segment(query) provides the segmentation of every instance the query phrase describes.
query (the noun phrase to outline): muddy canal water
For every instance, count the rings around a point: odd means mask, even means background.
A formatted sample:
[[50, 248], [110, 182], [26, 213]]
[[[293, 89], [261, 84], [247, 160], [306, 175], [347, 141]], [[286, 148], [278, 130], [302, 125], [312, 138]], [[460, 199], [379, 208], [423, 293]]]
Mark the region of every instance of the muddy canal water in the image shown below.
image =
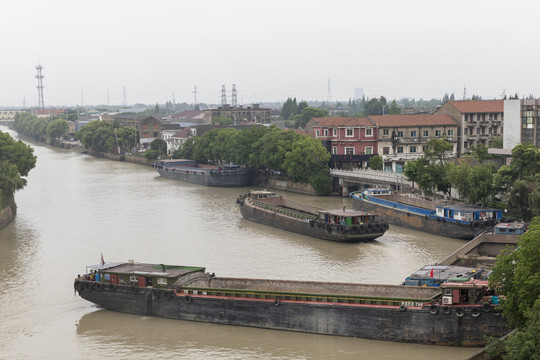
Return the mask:
[[[462, 359], [477, 349], [428, 346], [169, 320], [116, 313], [98, 308], [74, 295], [73, 278], [86, 270], [85, 266], [99, 263], [102, 252], [106, 261], [134, 261], [203, 266], [220, 276], [288, 279], [301, 280], [398, 284], [408, 275], [424, 265], [437, 262], [462, 245], [463, 241], [420, 233], [394, 226], [382, 237], [373, 243], [343, 244], [314, 239], [249, 222], [241, 218], [235, 200], [245, 189], [210, 188], [161, 178], [153, 168], [101, 159], [31, 143], [38, 158], [36, 168], [31, 171], [26, 188], [16, 194], [18, 213], [14, 221], [0, 232], [0, 359], [7, 359], [363, 359]], [[292, 199], [328, 208], [352, 207], [348, 198], [334, 197], [318, 197], [280, 193]]]

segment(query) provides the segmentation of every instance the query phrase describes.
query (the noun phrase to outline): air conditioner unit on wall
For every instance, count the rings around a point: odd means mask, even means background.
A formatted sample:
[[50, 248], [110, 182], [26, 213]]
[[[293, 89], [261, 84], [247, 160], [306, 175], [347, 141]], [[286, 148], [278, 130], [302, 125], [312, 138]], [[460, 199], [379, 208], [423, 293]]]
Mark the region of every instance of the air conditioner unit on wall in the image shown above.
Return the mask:
[[452, 297], [450, 296], [443, 296], [442, 300], [443, 305], [452, 305]]

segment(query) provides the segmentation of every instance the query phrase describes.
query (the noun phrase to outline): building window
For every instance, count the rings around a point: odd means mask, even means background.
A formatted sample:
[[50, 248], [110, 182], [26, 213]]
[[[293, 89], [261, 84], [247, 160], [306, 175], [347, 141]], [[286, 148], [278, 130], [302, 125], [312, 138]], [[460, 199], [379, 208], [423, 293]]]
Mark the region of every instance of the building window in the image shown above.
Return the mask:
[[435, 130], [435, 135], [436, 137], [440, 137], [441, 135], [441, 130]]
[[138, 277], [136, 276], [131, 275], [130, 277], [130, 281], [133, 282], [138, 282]]
[[316, 137], [320, 137], [320, 130], [316, 130]]
[[370, 137], [373, 136], [373, 129], [371, 128], [367, 128], [366, 127], [365, 132], [366, 137]]
[[366, 147], [365, 149], [365, 153], [366, 155], [370, 155], [373, 154], [373, 147]]
[[448, 136], [454, 136], [454, 130], [448, 130]]
[[427, 149], [427, 146], [425, 145], [422, 146], [422, 150], [424, 153]]
[[383, 129], [383, 136], [389, 136], [389, 129]]
[[390, 148], [388, 147], [383, 147], [383, 153], [384, 155], [388, 155], [390, 151]]
[[410, 153], [416, 153], [417, 151], [417, 147], [415, 146], [410, 146], [409, 149]]
[[336, 137], [337, 135], [337, 129], [335, 128], [333, 128], [333, 136]]
[[413, 138], [417, 137], [417, 133], [414, 129], [414, 131], [410, 131], [410, 137]]
[[157, 281], [158, 284], [163, 285], [167, 285], [167, 281], [166, 278], [158, 278]]
[[332, 148], [332, 154], [337, 155], [337, 147], [335, 146], [333, 147]]
[[356, 150], [352, 147], [346, 147], [345, 150], [345, 154], [348, 155], [354, 155], [354, 150]]
[[346, 136], [348, 137], [352, 137], [353, 135], [353, 129], [346, 129]]
[[424, 137], [428, 137], [429, 135], [429, 131], [427, 130], [423, 130], [422, 136]]
[[398, 138], [403, 138], [403, 131], [397, 131], [396, 134]]
[[323, 132], [324, 130], [324, 136], [327, 137], [328, 135], [328, 129], [324, 129]]
[[403, 146], [399, 146], [396, 148], [396, 152], [400, 154], [402, 154], [404, 149], [403, 150]]

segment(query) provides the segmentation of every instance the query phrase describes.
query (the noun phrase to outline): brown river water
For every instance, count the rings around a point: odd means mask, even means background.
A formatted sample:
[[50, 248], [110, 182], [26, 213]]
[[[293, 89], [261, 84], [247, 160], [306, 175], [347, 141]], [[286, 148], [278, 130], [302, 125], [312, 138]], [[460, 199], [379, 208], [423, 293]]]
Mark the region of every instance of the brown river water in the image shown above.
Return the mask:
[[[463, 359], [478, 349], [419, 345], [171, 320], [123, 314], [101, 309], [75, 295], [73, 288], [74, 276], [85, 272], [85, 266], [99, 263], [102, 252], [106, 261], [134, 261], [201, 266], [221, 276], [301, 280], [398, 284], [408, 275], [425, 265], [435, 263], [463, 245], [464, 241], [430, 235], [393, 226], [384, 236], [371, 243], [344, 244], [315, 239], [249, 222], [241, 218], [235, 200], [246, 189], [211, 188], [161, 178], [152, 168], [102, 159], [31, 143], [38, 157], [37, 166], [29, 174], [27, 187], [15, 194], [19, 212], [14, 221], [0, 232], [0, 359], [349, 359]], [[309, 196], [279, 192], [288, 198], [328, 208], [352, 207], [349, 198]]]

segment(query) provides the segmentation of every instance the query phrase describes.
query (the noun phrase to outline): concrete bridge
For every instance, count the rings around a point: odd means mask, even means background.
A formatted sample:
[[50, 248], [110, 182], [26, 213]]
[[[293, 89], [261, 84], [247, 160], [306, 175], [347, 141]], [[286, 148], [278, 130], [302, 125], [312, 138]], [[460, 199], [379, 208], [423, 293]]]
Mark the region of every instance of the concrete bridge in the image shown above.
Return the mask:
[[392, 172], [367, 169], [341, 170], [331, 169], [330, 174], [332, 181], [333, 188], [341, 187], [343, 189], [342, 194], [344, 196], [348, 196], [350, 192], [361, 190], [366, 187], [381, 187], [388, 188], [399, 191], [411, 191], [413, 187], [413, 183], [405, 178], [404, 174]]

